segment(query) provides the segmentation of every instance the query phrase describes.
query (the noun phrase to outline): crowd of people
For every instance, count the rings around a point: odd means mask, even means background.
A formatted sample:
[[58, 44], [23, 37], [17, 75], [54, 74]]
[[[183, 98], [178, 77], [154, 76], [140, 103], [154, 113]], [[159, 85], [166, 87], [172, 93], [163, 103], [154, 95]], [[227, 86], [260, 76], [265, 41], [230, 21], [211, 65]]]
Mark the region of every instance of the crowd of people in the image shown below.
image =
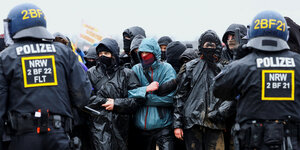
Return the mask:
[[[29, 149], [36, 150], [71, 149], [94, 150], [203, 150], [259, 149], [284, 150], [300, 149], [300, 91], [300, 68], [300, 60], [300, 27], [293, 20], [274, 11], [264, 11], [256, 15], [249, 26], [234, 23], [228, 27], [221, 39], [214, 30], [207, 30], [199, 36], [197, 48], [172, 39], [168, 36], [163, 36], [157, 40], [147, 36], [143, 27], [136, 26], [125, 29], [122, 34], [124, 52], [120, 53], [120, 47], [115, 39], [105, 38], [93, 45], [85, 52], [75, 47], [70, 39], [59, 32], [52, 34], [47, 31], [45, 16], [41, 9], [35, 5], [26, 3], [14, 7], [4, 21], [5, 32], [3, 39], [3, 49], [0, 55], [0, 133], [0, 148], [12, 150]], [[25, 17], [23, 11], [32, 14]]]

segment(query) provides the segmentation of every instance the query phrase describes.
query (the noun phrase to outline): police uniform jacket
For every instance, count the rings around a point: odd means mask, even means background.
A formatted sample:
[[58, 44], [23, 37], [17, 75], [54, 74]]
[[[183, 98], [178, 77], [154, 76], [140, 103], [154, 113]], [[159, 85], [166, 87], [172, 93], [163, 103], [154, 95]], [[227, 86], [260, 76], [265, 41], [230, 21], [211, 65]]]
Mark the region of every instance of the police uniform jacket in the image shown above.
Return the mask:
[[300, 93], [298, 89], [300, 86], [300, 69], [296, 66], [300, 65], [300, 59], [299, 54], [286, 50], [275, 52], [267, 52], [255, 50], [253, 52], [241, 59], [233, 62], [226, 67], [221, 72], [215, 79], [214, 94], [217, 97], [225, 99], [233, 99], [239, 95], [239, 99], [237, 101], [237, 112], [236, 121], [241, 123], [247, 120], [282, 120], [287, 119], [287, 116], [291, 116], [295, 122], [300, 120], [300, 103], [299, 99]]

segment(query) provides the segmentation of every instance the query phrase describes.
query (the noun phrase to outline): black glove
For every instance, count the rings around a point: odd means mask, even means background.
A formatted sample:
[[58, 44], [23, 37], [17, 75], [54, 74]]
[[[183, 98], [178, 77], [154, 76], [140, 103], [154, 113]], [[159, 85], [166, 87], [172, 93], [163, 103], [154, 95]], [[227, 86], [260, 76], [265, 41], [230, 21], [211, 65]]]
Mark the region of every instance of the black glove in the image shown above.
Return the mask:
[[246, 44], [242, 44], [244, 45], [239, 45], [238, 48], [233, 51], [234, 53], [234, 60], [236, 60], [240, 59], [244, 57], [253, 51], [252, 50], [252, 49], [247, 47]]
[[215, 111], [210, 111], [212, 112], [208, 113], [208, 119], [212, 121], [213, 122], [225, 121], [224, 120], [224, 119], [220, 114], [218, 110], [213, 110]]

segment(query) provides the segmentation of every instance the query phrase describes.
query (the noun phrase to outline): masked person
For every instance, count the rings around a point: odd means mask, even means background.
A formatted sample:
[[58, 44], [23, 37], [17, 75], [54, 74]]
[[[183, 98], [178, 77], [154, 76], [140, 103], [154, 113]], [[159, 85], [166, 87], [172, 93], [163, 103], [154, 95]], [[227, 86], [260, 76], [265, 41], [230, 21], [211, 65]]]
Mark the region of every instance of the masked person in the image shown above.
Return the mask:
[[[223, 50], [222, 51], [222, 59], [221, 63], [227, 64], [233, 60], [234, 59], [235, 51], [238, 47], [240, 45], [244, 44], [246, 43], [241, 41], [243, 40], [241, 40], [247, 33], [247, 29], [244, 25], [240, 24], [231, 24], [227, 29], [222, 38], [222, 42], [225, 43], [225, 46]], [[238, 37], [235, 35], [238, 30], [240, 36]], [[240, 41], [240, 43], [236, 43], [239, 41]]]
[[166, 51], [168, 44], [172, 42], [172, 39], [168, 36], [164, 36], [160, 38], [159, 37], [158, 43], [161, 49], [161, 61], [165, 61], [167, 58], [167, 54], [166, 54], [167, 52]]
[[296, 89], [300, 88], [298, 76], [300, 75], [299, 67], [300, 63], [299, 54], [289, 51], [289, 47], [287, 43], [289, 33], [286, 21], [280, 14], [274, 11], [264, 11], [257, 14], [252, 20], [248, 34], [249, 40], [246, 46], [253, 51], [243, 58], [233, 62], [226, 67], [215, 79], [214, 90], [214, 95], [219, 98], [231, 100], [238, 96], [236, 120], [237, 123], [234, 127], [234, 140], [236, 149], [260, 149], [264, 150], [269, 149], [299, 149], [299, 133], [300, 109], [299, 93]]
[[183, 64], [179, 59], [179, 58], [184, 51], [186, 50], [186, 46], [182, 43], [179, 41], [175, 41], [170, 43], [169, 43], [166, 50], [167, 54], [167, 59], [166, 59], [168, 63], [172, 65], [172, 66], [175, 70], [177, 74], [178, 73], [180, 69]]
[[139, 87], [140, 83], [137, 77], [133, 71], [129, 69], [119, 65], [119, 48], [117, 43], [115, 40], [108, 38], [104, 38], [96, 47], [96, 51], [99, 57], [99, 58], [96, 60], [100, 62], [95, 66], [88, 70], [88, 76], [93, 86], [95, 95], [96, 97], [91, 99], [89, 107], [96, 110], [100, 112], [100, 114], [91, 116], [90, 119], [91, 120], [90, 129], [92, 136], [92, 145], [93, 149], [98, 150], [127, 150], [128, 131], [130, 115], [137, 109], [139, 105], [143, 104], [144, 100], [142, 99], [128, 98], [128, 90], [130, 90]]
[[131, 66], [133, 66], [139, 63], [140, 63], [140, 61], [138, 55], [138, 51], [139, 45], [140, 45], [142, 41], [145, 37], [141, 35], [138, 35], [134, 37], [131, 44], [130, 49], [131, 62]]
[[124, 30], [123, 34], [122, 32], [123, 38], [123, 44], [124, 54], [123, 52], [120, 56], [120, 65], [123, 65], [128, 68], [129, 68], [133, 67], [130, 65], [131, 61], [130, 53], [131, 43], [135, 36], [139, 35], [143, 35], [141, 36], [146, 37], [145, 30], [142, 28], [138, 26], [134, 26]]
[[98, 56], [96, 52], [96, 48], [95, 46], [91, 46], [88, 50], [86, 55], [84, 56], [86, 64], [85, 62], [85, 64], [87, 68], [92, 68], [90, 67], [96, 66], [96, 61], [98, 58]]
[[[0, 115], [1, 131], [4, 119], [6, 120], [6, 132], [4, 133], [10, 137], [9, 150], [16, 150], [23, 149], [40, 150], [65, 149], [71, 149], [68, 134], [72, 129], [72, 120], [73, 116], [70, 105], [81, 108], [87, 104], [91, 93], [91, 85], [75, 54], [67, 46], [57, 42], [53, 42], [54, 38], [47, 30], [45, 16], [42, 10], [33, 4], [26, 3], [15, 6], [9, 13], [7, 19], [5, 19], [5, 28], [6, 38], [10, 38], [14, 43], [0, 53], [0, 89], [1, 97], [0, 104], [1, 108]], [[35, 15], [27, 15], [24, 19], [24, 14], [30, 13]]]
[[149, 150], [155, 149], [156, 144], [158, 145], [160, 150], [173, 150], [173, 140], [171, 124], [172, 124], [172, 109], [174, 91], [165, 96], [158, 96], [155, 92], [158, 88], [159, 84], [162, 84], [175, 78], [176, 74], [175, 71], [170, 64], [160, 61], [161, 53], [158, 43], [154, 39], [150, 38], [145, 38], [139, 46], [138, 55], [140, 59], [141, 63], [133, 66], [132, 70], [136, 73], [141, 84], [141, 87], [129, 91], [129, 97], [142, 98], [146, 99], [146, 103], [136, 111], [135, 116], [134, 123], [137, 128], [136, 132], [138, 137], [136, 142], [138, 149]]
[[175, 136], [179, 139], [184, 140], [186, 145], [187, 150], [193, 150], [224, 149], [224, 142], [223, 135], [224, 123], [220, 121], [213, 121], [208, 118], [208, 113], [216, 107], [219, 102], [219, 99], [213, 96], [212, 91], [213, 78], [219, 73], [221, 69], [218, 63], [221, 55], [221, 42], [215, 31], [209, 30], [204, 32], [199, 39], [199, 50], [201, 54], [198, 58], [191, 61], [183, 65], [183, 73], [178, 85], [177, 91], [174, 97], [174, 120], [173, 124]]

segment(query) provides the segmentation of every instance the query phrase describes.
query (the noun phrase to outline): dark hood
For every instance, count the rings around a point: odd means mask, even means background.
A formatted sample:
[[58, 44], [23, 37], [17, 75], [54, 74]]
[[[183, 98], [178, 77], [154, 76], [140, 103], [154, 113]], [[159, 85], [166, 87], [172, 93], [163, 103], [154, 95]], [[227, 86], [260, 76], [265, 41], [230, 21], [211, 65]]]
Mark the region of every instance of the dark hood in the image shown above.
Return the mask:
[[238, 29], [239, 27], [240, 33], [241, 38], [242, 38], [247, 35], [247, 29], [244, 25], [240, 24], [231, 24], [227, 29], [222, 38], [222, 42], [226, 44], [227, 47], [227, 37], [229, 33], [235, 34], [234, 33], [237, 27]]
[[83, 57], [86, 58], [97, 59], [98, 57], [97, 53], [96, 52], [96, 47], [95, 46], [91, 46], [88, 50], [86, 55]]
[[133, 50], [138, 48], [142, 41], [145, 37], [142, 35], [138, 35], [134, 37], [131, 43], [130, 50], [130, 52]]
[[128, 36], [131, 40], [131, 42], [136, 35], [141, 35], [145, 37], [146, 37], [145, 30], [143, 28], [136, 26], [132, 27], [131, 27], [127, 29], [125, 29], [123, 33], [123, 37]]
[[287, 22], [288, 27], [289, 25], [289, 38], [287, 42], [290, 48], [290, 50], [295, 52], [300, 53], [300, 26], [294, 22], [291, 18], [287, 17], [285, 17], [285, 18]]
[[118, 44], [114, 39], [108, 38], [104, 38], [104, 39], [100, 41], [100, 42], [96, 47], [97, 55], [99, 52], [99, 47], [104, 46], [109, 49], [113, 56], [115, 57], [117, 64], [119, 64], [119, 56], [120, 50]]
[[213, 41], [216, 43], [217, 49], [221, 49], [222, 47], [221, 41], [220, 40], [218, 36], [215, 31], [211, 30], [208, 30], [202, 34], [198, 40], [198, 44], [199, 45], [198, 47], [200, 51], [200, 47], [202, 47], [206, 41], [206, 40], [205, 38], [209, 36], [207, 35], [211, 35], [213, 37]]
[[186, 46], [182, 43], [179, 41], [176, 41], [169, 43], [166, 49], [167, 57], [167, 62], [170, 63], [177, 73], [180, 69], [180, 68], [183, 64], [179, 61], [180, 57], [185, 50], [186, 50]]
[[191, 48], [187, 49], [186, 49], [179, 58], [181, 62], [183, 58], [184, 60], [184, 58], [189, 60], [189, 61], [199, 57], [197, 50], [193, 49], [189, 49]]
[[159, 46], [163, 45], [167, 45], [166, 46], [173, 41], [172, 40], [169, 36], [164, 36], [160, 38], [159, 38], [158, 42]]
[[[131, 43], [134, 37], [138, 35], [142, 35], [142, 36], [146, 37], [146, 35], [144, 29], [140, 27], [136, 26], [129, 28], [124, 30], [123, 35], [123, 48], [126, 54], [129, 54], [131, 46]], [[124, 37], [129, 37], [129, 39], [128, 39]]]

